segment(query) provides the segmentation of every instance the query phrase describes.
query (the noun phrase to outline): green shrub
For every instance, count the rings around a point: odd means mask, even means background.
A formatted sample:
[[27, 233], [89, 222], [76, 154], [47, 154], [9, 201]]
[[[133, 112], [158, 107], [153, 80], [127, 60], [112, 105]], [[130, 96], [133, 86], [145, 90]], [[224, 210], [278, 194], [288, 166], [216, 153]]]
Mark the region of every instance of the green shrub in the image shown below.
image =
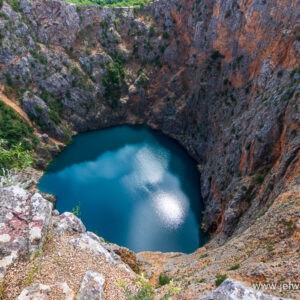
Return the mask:
[[268, 242], [267, 246], [266, 247], [268, 252], [273, 252], [275, 250], [275, 246], [273, 242]]
[[0, 100], [0, 169], [11, 169], [15, 168], [20, 169], [24, 168], [32, 164], [31, 150], [33, 150], [36, 145], [38, 141], [34, 134], [34, 129], [28, 124], [12, 109]]
[[170, 278], [167, 274], [163, 273], [162, 272], [159, 276], [159, 280], [157, 281], [159, 281], [159, 285], [162, 286], [170, 283], [171, 279]]
[[36, 138], [34, 135], [34, 129], [21, 118], [15, 111], [0, 100], [0, 139], [3, 139], [7, 141], [7, 146], [10, 147], [19, 144], [21, 141], [24, 150], [31, 150], [37, 142]]
[[149, 29], [149, 37], [153, 37], [155, 34], [155, 29], [153, 24], [152, 24]]
[[168, 39], [170, 36], [168, 32], [164, 31], [163, 33], [163, 37], [164, 39]]
[[20, 11], [20, 4], [19, 0], [9, 0], [8, 2], [11, 6], [13, 10], [18, 11]]
[[42, 55], [40, 55], [38, 59], [39, 59], [40, 63], [44, 64], [48, 64], [46, 63], [48, 62], [46, 57]]
[[[8, 15], [3, 12], [0, 12], [0, 17], [7, 20], [9, 19]], [[0, 0], [0, 1], [1, 1], [2, 0]], [[0, 9], [1, 9], [1, 8], [0, 7]]]
[[296, 227], [294, 223], [292, 220], [286, 221], [287, 220], [283, 220], [282, 223], [286, 226], [286, 230], [287, 230], [289, 236], [292, 236], [296, 228]]
[[123, 82], [125, 76], [125, 72], [123, 68], [122, 63], [118, 59], [113, 63], [108, 65], [106, 72], [102, 79], [102, 82], [105, 88], [104, 97], [108, 100], [111, 107], [113, 108], [117, 107], [119, 99], [120, 99], [121, 95], [121, 90]]
[[49, 114], [49, 116], [52, 122], [53, 121], [56, 125], [57, 123], [57, 125], [61, 123], [61, 120], [58, 114], [55, 110], [50, 109]]
[[109, 26], [108, 21], [106, 20], [102, 20], [99, 24], [102, 28], [107, 29]]
[[264, 180], [264, 176], [259, 174], [257, 175], [253, 178], [252, 183], [256, 185], [260, 185], [262, 184]]
[[133, 52], [132, 52], [135, 57], [138, 58], [138, 54], [139, 46], [137, 43], [134, 43], [133, 46]]
[[133, 6], [142, 7], [143, 5], [151, 2], [151, 0], [66, 0], [69, 2], [75, 3], [79, 5], [96, 5], [103, 6], [122, 7]]
[[137, 278], [135, 282], [138, 288], [135, 292], [131, 291], [125, 284], [123, 281], [118, 281], [118, 285], [124, 289], [126, 299], [137, 300], [150, 300], [154, 298], [155, 292], [154, 288], [150, 283], [148, 279], [143, 274]]
[[215, 283], [217, 287], [221, 285], [227, 278], [227, 275], [225, 274], [217, 274], [216, 277]]
[[228, 269], [231, 270], [236, 270], [240, 268], [240, 263], [239, 265], [238, 263], [233, 265]]
[[26, 150], [24, 150], [23, 145], [20, 143], [11, 147], [7, 147], [7, 141], [3, 140], [0, 140], [0, 175], [3, 174], [4, 170], [17, 169], [22, 169], [27, 167], [31, 165], [33, 161], [32, 158], [30, 151]]
[[156, 66], [161, 68], [163, 65], [161, 61], [159, 56], [157, 55], [154, 60], [154, 62]]
[[282, 77], [283, 75], [283, 70], [279, 70], [277, 74], [277, 77]]
[[30, 53], [36, 60], [45, 65], [46, 65], [48, 61], [47, 60], [46, 56], [45, 55], [41, 53], [36, 50], [31, 50]]
[[292, 78], [296, 75], [294, 74], [300, 74], [300, 68], [295, 68], [291, 71], [290, 75], [290, 78]]
[[[124, 291], [126, 299], [131, 300], [147, 300], [158, 299], [155, 293], [155, 289], [154, 288], [146, 277], [142, 273], [134, 282], [138, 288], [134, 291], [133, 291], [127, 286], [123, 280], [119, 280], [117, 283]], [[175, 286], [172, 280], [170, 280], [168, 284], [168, 288], [167, 292], [163, 297], [159, 299], [164, 300], [166, 300], [179, 293], [180, 292], [180, 288]]]
[[229, 18], [231, 15], [231, 10], [227, 10], [225, 14], [225, 18]]
[[71, 211], [75, 216], [79, 217], [81, 214], [80, 204], [77, 204]]
[[247, 187], [243, 185], [242, 188], [241, 186], [242, 191], [247, 191], [249, 189]]
[[136, 84], [138, 87], [142, 87], [146, 85], [147, 84], [149, 79], [145, 74], [141, 74], [138, 79], [136, 83]]
[[5, 73], [4, 75], [6, 80], [6, 84], [10, 87], [14, 86], [13, 85], [12, 79], [10, 74], [9, 73]]
[[214, 50], [216, 51], [213, 51], [211, 55], [211, 59], [216, 60], [219, 58], [224, 58], [225, 56], [221, 54], [218, 50]]

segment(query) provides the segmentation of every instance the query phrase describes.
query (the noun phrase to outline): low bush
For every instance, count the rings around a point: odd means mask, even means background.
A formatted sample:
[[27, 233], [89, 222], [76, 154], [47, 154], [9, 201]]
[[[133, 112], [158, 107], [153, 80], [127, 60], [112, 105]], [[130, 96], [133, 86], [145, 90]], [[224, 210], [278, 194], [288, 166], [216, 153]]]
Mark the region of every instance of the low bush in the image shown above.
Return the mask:
[[24, 150], [24, 149], [21, 143], [17, 145], [13, 145], [11, 148], [7, 147], [7, 142], [4, 140], [0, 140], [0, 175], [4, 175], [2, 174], [6, 171], [4, 170], [17, 169], [22, 169], [27, 167], [31, 165], [33, 161], [32, 162], [32, 157], [30, 151], [28, 150]]
[[170, 278], [167, 274], [163, 273], [159, 275], [159, 278], [158, 282], [159, 280], [159, 285], [162, 286], [170, 283], [171, 279]]
[[216, 277], [215, 283], [217, 287], [221, 285], [227, 278], [227, 275], [225, 274], [217, 274]]
[[238, 263], [233, 265], [228, 269], [231, 270], [236, 270], [240, 268], [240, 263], [239, 265]]
[[262, 184], [264, 180], [264, 176], [259, 174], [257, 175], [253, 178], [252, 183], [256, 185], [260, 185]]
[[28, 124], [12, 109], [3, 102], [2, 102], [0, 97], [0, 139], [6, 140], [8, 147], [22, 143], [22, 148], [25, 150], [29, 150], [33, 149], [35, 144], [37, 143], [37, 139], [34, 135], [34, 129]]
[[[134, 282], [136, 286], [136, 288], [134, 291], [126, 285], [126, 284], [123, 280], [119, 280], [117, 283], [123, 290], [125, 294], [125, 298], [129, 300], [147, 300], [158, 299], [156, 292], [155, 289], [144, 275], [145, 274], [141, 274]], [[170, 280], [168, 284], [167, 292], [163, 297], [159, 299], [164, 300], [170, 299], [173, 296], [179, 294], [179, 293], [181, 289], [180, 288], [175, 286], [172, 280]]]
[[0, 169], [11, 169], [15, 168], [19, 169], [24, 168], [32, 164], [32, 159], [31, 152], [35, 147], [38, 141], [34, 134], [34, 129], [28, 124], [12, 109], [0, 100]]
[[118, 105], [118, 102], [121, 96], [121, 92], [123, 81], [125, 76], [125, 72], [122, 65], [121, 60], [120, 62], [117, 58], [114, 63], [109, 64], [106, 70], [106, 74], [102, 77], [102, 82], [105, 88], [104, 96], [109, 102], [109, 103], [113, 109], [114, 108]]

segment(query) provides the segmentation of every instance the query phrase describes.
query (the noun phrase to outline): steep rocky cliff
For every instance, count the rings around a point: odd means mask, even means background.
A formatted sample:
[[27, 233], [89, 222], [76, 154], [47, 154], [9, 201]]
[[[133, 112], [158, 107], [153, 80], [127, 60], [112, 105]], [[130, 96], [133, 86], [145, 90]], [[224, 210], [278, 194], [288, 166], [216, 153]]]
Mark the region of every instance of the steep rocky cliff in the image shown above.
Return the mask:
[[203, 228], [211, 232], [220, 233], [221, 241], [238, 227], [242, 231], [251, 219], [284, 188], [284, 183], [292, 171], [299, 149], [299, 119], [298, 110], [299, 100], [299, 26], [297, 22], [299, 3], [294, 1], [159, 1], [143, 8], [119, 8], [80, 7], [60, 1], [33, 1], [23, 0], [14, 6], [4, 2], [1, 17], [1, 39], [2, 45], [0, 58], [2, 79], [7, 94], [12, 94], [41, 131], [63, 141], [69, 140], [72, 131], [86, 131], [124, 123], [144, 123], [161, 130], [181, 142], [198, 162], [201, 173], [201, 188], [206, 207]]
[[[74, 133], [127, 123], [131, 124], [142, 123], [158, 129], [178, 140], [197, 161], [201, 175], [201, 190], [205, 205], [203, 228], [214, 237], [210, 245], [224, 244], [231, 237], [237, 238], [252, 224], [257, 227], [257, 218], [267, 211], [274, 201], [289, 190], [293, 184], [299, 184], [299, 147], [300, 41], [299, 0], [274, 1], [252, 0], [214, 0], [186, 1], [182, 0], [158, 1], [140, 8], [116, 8], [80, 7], [61, 1], [11, 1], [3, 1], [0, 18], [0, 80], [7, 98], [22, 108], [41, 134], [46, 133], [51, 137], [62, 142], [67, 142]], [[37, 153], [38, 167], [44, 167], [55, 150], [50, 142], [39, 146]], [[292, 209], [287, 223], [297, 217]]]

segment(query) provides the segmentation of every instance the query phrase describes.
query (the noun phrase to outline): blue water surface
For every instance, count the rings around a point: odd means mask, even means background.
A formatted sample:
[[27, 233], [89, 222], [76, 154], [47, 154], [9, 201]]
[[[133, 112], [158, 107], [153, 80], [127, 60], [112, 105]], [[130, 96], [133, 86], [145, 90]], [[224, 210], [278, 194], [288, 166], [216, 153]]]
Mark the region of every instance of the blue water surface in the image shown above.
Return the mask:
[[89, 231], [93, 231], [109, 241], [129, 248], [137, 252], [142, 251], [161, 251], [166, 252], [175, 251], [187, 253], [191, 253], [203, 244], [204, 238], [200, 228], [202, 206], [199, 187], [199, 175], [195, 163], [187, 154], [184, 149], [173, 140], [158, 132], [141, 126], [121, 126], [113, 128], [76, 135], [71, 144], [51, 162], [46, 172], [40, 181], [38, 186], [41, 191], [54, 194], [57, 198], [56, 207], [60, 212], [69, 211], [79, 208], [80, 217]]

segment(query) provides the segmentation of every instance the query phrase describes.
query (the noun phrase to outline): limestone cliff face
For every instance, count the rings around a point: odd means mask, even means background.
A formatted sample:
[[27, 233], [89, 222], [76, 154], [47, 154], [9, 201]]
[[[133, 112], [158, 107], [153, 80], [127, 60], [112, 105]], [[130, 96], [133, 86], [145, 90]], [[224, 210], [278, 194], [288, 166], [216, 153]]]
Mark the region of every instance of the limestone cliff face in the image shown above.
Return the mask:
[[254, 221], [259, 211], [273, 201], [296, 176], [299, 157], [299, 78], [300, 44], [299, 1], [288, 0], [282, 1], [245, 0], [185, 1], [181, 0], [159, 1], [139, 9], [133, 8], [116, 8], [80, 7], [61, 1], [36, 1], [22, 0], [17, 8], [4, 1], [0, 22], [2, 47], [0, 53], [1, 84], [6, 86], [6, 94], [18, 101], [25, 111], [42, 131], [59, 140], [66, 141], [74, 131], [80, 132], [126, 123], [143, 123], [159, 129], [178, 140], [198, 162], [201, 173], [201, 188], [206, 207], [203, 224], [204, 229], [217, 235], [216, 241], [222, 242], [235, 232], [244, 230]]

